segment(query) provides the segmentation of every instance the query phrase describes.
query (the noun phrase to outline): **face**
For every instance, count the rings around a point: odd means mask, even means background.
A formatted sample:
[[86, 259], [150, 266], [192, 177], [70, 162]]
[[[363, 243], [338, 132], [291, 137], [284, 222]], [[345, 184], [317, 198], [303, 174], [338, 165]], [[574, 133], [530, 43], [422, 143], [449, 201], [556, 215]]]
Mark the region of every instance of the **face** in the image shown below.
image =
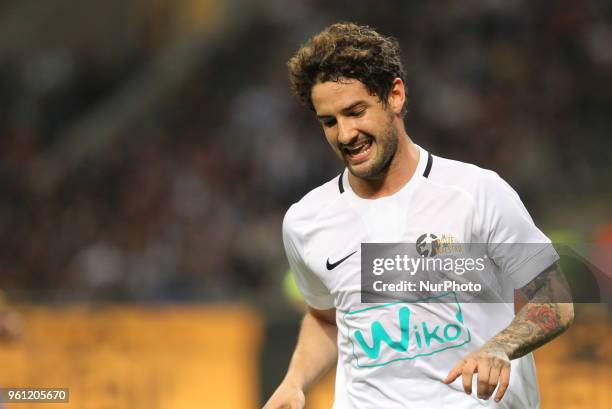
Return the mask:
[[326, 82], [314, 84], [311, 94], [312, 102], [329, 144], [354, 176], [365, 179], [375, 179], [386, 171], [395, 154], [398, 144], [398, 132], [395, 122], [396, 115], [393, 104], [384, 106], [376, 95], [371, 95], [361, 81], [350, 79], [343, 79], [338, 82]]

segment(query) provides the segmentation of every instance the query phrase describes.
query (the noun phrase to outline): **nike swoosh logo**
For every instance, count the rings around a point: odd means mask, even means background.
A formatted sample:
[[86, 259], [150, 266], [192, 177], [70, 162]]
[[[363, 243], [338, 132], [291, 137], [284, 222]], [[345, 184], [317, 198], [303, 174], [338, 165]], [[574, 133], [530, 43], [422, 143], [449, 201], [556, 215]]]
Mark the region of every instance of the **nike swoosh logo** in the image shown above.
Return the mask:
[[351, 253], [345, 257], [336, 262], [332, 263], [330, 263], [329, 257], [327, 260], [326, 264], [327, 270], [332, 270], [350, 257], [358, 251], [353, 251], [355, 252]]

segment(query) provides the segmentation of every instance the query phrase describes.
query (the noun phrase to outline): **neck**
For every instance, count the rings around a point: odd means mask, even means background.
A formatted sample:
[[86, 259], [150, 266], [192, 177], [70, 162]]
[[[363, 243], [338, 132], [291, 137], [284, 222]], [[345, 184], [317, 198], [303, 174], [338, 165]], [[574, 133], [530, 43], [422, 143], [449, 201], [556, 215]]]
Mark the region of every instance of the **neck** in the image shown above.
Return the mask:
[[393, 158], [386, 171], [379, 176], [373, 179], [365, 179], [354, 176], [352, 173], [348, 172], [348, 180], [352, 189], [357, 196], [367, 199], [376, 199], [394, 194], [407, 184], [414, 174], [419, 161], [419, 149], [403, 131], [399, 138], [397, 150]]

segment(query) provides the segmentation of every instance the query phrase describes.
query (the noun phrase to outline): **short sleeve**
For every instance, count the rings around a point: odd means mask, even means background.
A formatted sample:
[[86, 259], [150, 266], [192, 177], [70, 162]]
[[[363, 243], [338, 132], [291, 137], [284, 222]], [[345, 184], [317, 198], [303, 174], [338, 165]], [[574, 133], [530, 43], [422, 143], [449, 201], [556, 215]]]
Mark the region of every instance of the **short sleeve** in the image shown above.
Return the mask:
[[513, 190], [511, 186], [494, 172], [487, 171], [480, 184], [477, 196], [477, 206], [480, 219], [480, 237], [486, 245], [487, 254], [501, 270], [504, 277], [514, 288], [521, 288], [560, 258], [559, 257], [549, 238], [537, 228], [517, 193]]
[[288, 211], [285, 216], [283, 223], [283, 241], [285, 250], [290, 267], [295, 276], [298, 287], [308, 305], [315, 309], [324, 310], [334, 308], [334, 300], [328, 289], [316, 274], [310, 270], [304, 260], [304, 247], [300, 232], [301, 222], [293, 205]]

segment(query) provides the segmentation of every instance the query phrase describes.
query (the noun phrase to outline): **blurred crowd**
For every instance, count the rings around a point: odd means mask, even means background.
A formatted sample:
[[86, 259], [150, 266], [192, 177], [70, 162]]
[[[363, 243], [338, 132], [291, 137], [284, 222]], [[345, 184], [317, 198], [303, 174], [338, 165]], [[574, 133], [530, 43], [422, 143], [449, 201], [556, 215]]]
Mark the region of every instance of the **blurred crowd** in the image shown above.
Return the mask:
[[280, 233], [282, 217], [289, 205], [315, 186], [339, 173], [340, 167], [311, 114], [297, 104], [289, 92], [285, 62], [306, 38], [338, 19], [368, 24], [400, 40], [407, 77], [409, 100], [406, 128], [415, 141], [436, 154], [494, 169], [518, 190], [536, 220], [553, 211], [560, 200], [585, 200], [609, 192], [612, 119], [609, 114], [612, 101], [612, 4], [603, 0], [567, 1], [472, 0], [457, 2], [298, 0], [287, 9], [280, 0], [261, 2], [239, 30], [225, 36], [203, 55], [194, 74], [169, 96], [160, 100], [144, 120], [125, 128], [119, 141], [106, 146], [64, 177], [52, 191], [43, 193], [34, 189], [25, 176], [39, 157], [66, 142], [61, 138], [67, 127], [130, 82], [131, 74], [147, 63], [146, 53], [136, 49], [133, 59], [112, 67], [96, 65], [95, 55], [84, 53], [48, 56], [44, 61], [4, 61], [0, 66], [0, 227], [0, 286], [8, 291], [52, 299], [175, 300], [227, 300], [255, 294], [275, 294], [286, 266]]

